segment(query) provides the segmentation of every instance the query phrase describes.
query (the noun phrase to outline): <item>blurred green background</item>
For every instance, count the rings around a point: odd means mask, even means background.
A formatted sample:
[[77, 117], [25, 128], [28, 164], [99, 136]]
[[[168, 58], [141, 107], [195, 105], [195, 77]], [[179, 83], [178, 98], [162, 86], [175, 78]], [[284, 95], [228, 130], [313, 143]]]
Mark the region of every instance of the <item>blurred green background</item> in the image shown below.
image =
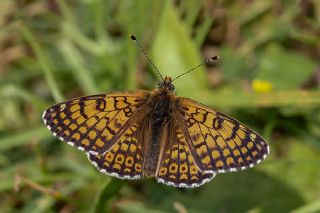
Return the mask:
[[[212, 0], [158, 1], [138, 0], [134, 1], [98, 0], [0, 0], [0, 165], [0, 212], [145, 212], [158, 213], [171, 212], [184, 213], [191, 212], [248, 212], [252, 213], [267, 212], [320, 212], [320, 43], [320, 0], [274, 0], [258, 1], [244, 0], [234, 1]], [[174, 77], [215, 55], [219, 55], [221, 59], [217, 62], [201, 68], [175, 81], [178, 95], [191, 98], [229, 114], [262, 134], [268, 141], [271, 147], [271, 155], [255, 168], [242, 172], [217, 175], [213, 181], [195, 189], [179, 189], [156, 183], [153, 179], [134, 181], [120, 181], [99, 173], [88, 161], [84, 153], [56, 140], [41, 122], [41, 114], [45, 108], [64, 100], [83, 95], [130, 89], [153, 89], [159, 78], [137, 47], [129, 38], [129, 33], [136, 35], [162, 74]]]

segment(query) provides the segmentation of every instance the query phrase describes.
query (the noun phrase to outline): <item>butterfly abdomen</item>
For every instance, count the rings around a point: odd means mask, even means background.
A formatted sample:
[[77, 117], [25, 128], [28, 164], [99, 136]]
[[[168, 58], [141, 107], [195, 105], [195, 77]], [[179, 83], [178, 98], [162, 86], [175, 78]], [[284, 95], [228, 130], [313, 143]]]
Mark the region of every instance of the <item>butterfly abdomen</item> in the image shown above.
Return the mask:
[[147, 117], [150, 121], [149, 126], [150, 124], [150, 131], [149, 138], [146, 144], [147, 154], [145, 157], [144, 162], [143, 169], [145, 173], [144, 176], [150, 177], [151, 176], [155, 176], [159, 159], [161, 147], [161, 139], [163, 135], [164, 126], [170, 121], [171, 117], [171, 104], [170, 95], [165, 92], [155, 92], [150, 102], [150, 106], [152, 109], [150, 113]]

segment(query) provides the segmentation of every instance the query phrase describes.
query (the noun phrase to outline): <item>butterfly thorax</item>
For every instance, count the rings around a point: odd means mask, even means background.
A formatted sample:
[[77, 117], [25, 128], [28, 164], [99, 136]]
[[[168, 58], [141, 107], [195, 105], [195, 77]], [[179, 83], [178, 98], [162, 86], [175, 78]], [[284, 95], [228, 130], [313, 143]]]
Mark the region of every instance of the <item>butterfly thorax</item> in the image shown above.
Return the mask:
[[164, 133], [166, 125], [169, 123], [172, 118], [172, 99], [174, 95], [173, 93], [174, 87], [171, 82], [171, 78], [167, 77], [163, 81], [159, 82], [157, 87], [152, 94], [152, 96], [150, 99], [149, 105], [152, 110], [150, 112], [148, 116], [150, 121], [149, 125], [150, 127], [149, 140], [145, 147], [149, 150], [145, 153], [149, 153], [145, 157], [143, 166], [144, 176], [150, 177], [155, 175], [161, 151], [163, 147], [161, 147], [163, 138]]

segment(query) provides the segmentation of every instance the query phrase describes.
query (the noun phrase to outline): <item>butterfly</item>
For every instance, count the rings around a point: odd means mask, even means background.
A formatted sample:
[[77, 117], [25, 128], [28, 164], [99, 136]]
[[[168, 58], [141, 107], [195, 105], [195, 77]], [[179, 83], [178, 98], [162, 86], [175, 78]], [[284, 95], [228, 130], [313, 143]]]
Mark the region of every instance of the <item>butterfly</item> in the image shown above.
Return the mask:
[[[55, 137], [80, 150], [86, 152], [89, 160], [100, 172], [122, 179], [139, 179], [145, 177], [155, 177], [158, 182], [177, 187], [197, 187], [211, 180], [219, 173], [239, 171], [253, 167], [264, 159], [269, 153], [269, 147], [266, 141], [257, 133], [235, 119], [193, 100], [175, 95], [173, 81], [176, 80], [169, 77], [162, 78], [160, 73], [161, 80], [154, 91], [138, 90], [118, 92], [80, 97], [57, 104], [46, 109], [43, 114], [43, 119], [45, 124]], [[136, 38], [131, 35], [131, 39], [137, 43]], [[215, 56], [212, 60], [218, 59]], [[138, 44], [144, 53], [142, 47]]]

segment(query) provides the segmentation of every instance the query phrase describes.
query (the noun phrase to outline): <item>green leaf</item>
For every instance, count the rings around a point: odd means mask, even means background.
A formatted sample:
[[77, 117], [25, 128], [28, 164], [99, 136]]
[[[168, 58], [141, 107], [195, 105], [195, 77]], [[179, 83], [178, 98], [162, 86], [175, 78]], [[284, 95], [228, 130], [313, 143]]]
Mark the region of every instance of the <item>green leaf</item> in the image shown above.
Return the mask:
[[110, 210], [110, 208], [106, 208], [106, 206], [109, 200], [115, 196], [121, 188], [124, 185], [125, 181], [119, 179], [113, 178], [112, 180], [107, 183], [100, 193], [100, 195], [98, 196], [96, 204], [93, 211], [94, 213], [105, 212], [109, 212]]
[[285, 106], [304, 107], [316, 107], [320, 105], [320, 92], [316, 91], [302, 91], [298, 90], [288, 91], [274, 91], [263, 93], [252, 92], [232, 91], [221, 91], [213, 93], [212, 91], [208, 90], [203, 90], [199, 91], [191, 91], [187, 97], [193, 99], [209, 106], [224, 107], [281, 107]]
[[256, 77], [258, 79], [265, 80], [271, 82], [275, 90], [281, 90], [296, 89], [300, 87], [304, 82], [310, 78], [312, 74], [316, 69], [316, 64], [304, 55], [286, 50], [285, 50], [278, 45], [272, 44], [266, 48], [264, 53], [260, 55], [261, 60], [257, 69], [258, 71]]
[[39, 141], [43, 139], [48, 136], [49, 136], [49, 132], [43, 125], [40, 127], [31, 128], [25, 131], [19, 132], [19, 133], [6, 136], [2, 137], [1, 140], [0, 147], [0, 151], [6, 150], [11, 148], [27, 144], [28, 143], [33, 140]]
[[86, 94], [94, 94], [98, 92], [98, 88], [97, 88], [93, 78], [92, 70], [89, 69], [85, 67], [84, 61], [85, 61], [83, 56], [78, 52], [80, 52], [75, 46], [73, 43], [66, 39], [61, 41], [60, 40], [59, 45], [61, 52], [70, 66], [72, 72], [80, 87], [84, 90]]
[[[189, 35], [191, 30], [179, 19], [178, 14], [179, 14], [173, 6], [171, 1], [167, 1], [159, 24], [159, 28], [155, 36], [152, 48], [152, 58], [163, 76], [167, 75], [173, 77], [173, 78], [198, 65], [203, 62], [195, 44], [191, 39]], [[175, 81], [175, 85], [180, 96], [181, 95], [187, 95], [192, 90], [199, 90], [208, 87], [202, 82], [206, 82], [206, 77], [203, 66], [200, 68]]]
[[25, 26], [23, 25], [19, 28], [21, 33], [26, 40], [29, 43], [33, 50], [39, 62], [39, 65], [43, 71], [45, 77], [51, 90], [53, 96], [56, 101], [62, 101], [64, 98], [61, 92], [53, 75], [53, 69], [52, 62], [49, 57], [46, 53], [47, 53], [44, 48], [42, 48], [40, 44], [29, 29]]
[[320, 200], [317, 201], [306, 205], [305, 205], [299, 208], [292, 211], [292, 213], [311, 213], [320, 212]]
[[[252, 169], [244, 172], [224, 174], [217, 175], [212, 181], [198, 188], [186, 189], [185, 190], [175, 189], [169, 186], [163, 186], [159, 184], [148, 184], [145, 188], [146, 200], [143, 201], [149, 205], [147, 206], [153, 206], [160, 210], [164, 210], [169, 212], [173, 212], [173, 206], [175, 202], [178, 202], [188, 210], [192, 209], [197, 210], [197, 212], [218, 212], [248, 212], [253, 209], [259, 209], [261, 213], [266, 212], [287, 212], [304, 204], [304, 200], [299, 193], [293, 187], [289, 186], [284, 182], [278, 180], [256, 169]], [[260, 165], [268, 166], [267, 160]], [[273, 166], [270, 162], [269, 167]]]
[[225, 80], [233, 81], [234, 82], [238, 83], [240, 78], [244, 78], [246, 76], [248, 68], [247, 69], [246, 61], [244, 56], [240, 54], [238, 50], [230, 46], [226, 45], [220, 49], [220, 55], [219, 64], [223, 73]]

